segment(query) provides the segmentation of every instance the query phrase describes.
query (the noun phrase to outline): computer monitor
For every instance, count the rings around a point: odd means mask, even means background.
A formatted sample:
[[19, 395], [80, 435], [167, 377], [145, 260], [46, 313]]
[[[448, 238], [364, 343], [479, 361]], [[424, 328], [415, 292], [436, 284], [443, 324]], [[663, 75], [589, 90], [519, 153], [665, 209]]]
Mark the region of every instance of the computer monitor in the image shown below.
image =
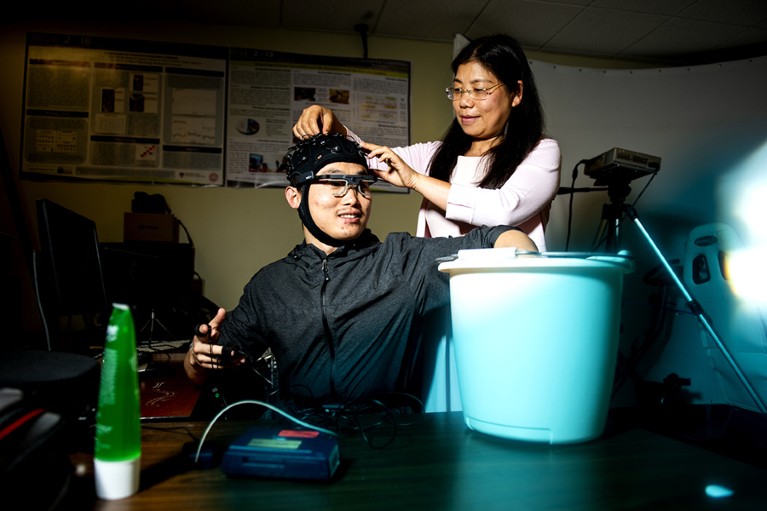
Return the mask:
[[48, 322], [49, 338], [59, 325], [49, 324], [59, 322], [65, 325], [66, 331], [57, 330], [59, 334], [86, 334], [103, 343], [103, 332], [108, 318], [109, 306], [103, 278], [98, 236], [95, 222], [90, 219], [47, 199], [37, 200], [38, 228], [40, 241], [38, 295], [41, 300], [43, 317]]

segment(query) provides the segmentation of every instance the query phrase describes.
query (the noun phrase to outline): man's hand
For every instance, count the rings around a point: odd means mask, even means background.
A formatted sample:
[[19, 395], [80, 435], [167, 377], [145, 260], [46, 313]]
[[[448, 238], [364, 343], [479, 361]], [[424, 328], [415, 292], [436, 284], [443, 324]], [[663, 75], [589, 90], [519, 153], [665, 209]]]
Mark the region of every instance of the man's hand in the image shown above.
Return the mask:
[[535, 252], [539, 251], [534, 242], [524, 233], [518, 230], [509, 230], [500, 235], [494, 244], [494, 248], [499, 248], [514, 247], [520, 250]]
[[226, 309], [220, 308], [214, 318], [207, 324], [203, 324], [198, 326], [184, 361], [184, 367], [190, 379], [196, 383], [200, 384], [204, 382], [208, 370], [213, 370], [240, 364], [244, 362], [244, 357], [237, 357], [235, 352], [223, 354], [223, 347], [217, 344], [220, 328], [226, 316]]

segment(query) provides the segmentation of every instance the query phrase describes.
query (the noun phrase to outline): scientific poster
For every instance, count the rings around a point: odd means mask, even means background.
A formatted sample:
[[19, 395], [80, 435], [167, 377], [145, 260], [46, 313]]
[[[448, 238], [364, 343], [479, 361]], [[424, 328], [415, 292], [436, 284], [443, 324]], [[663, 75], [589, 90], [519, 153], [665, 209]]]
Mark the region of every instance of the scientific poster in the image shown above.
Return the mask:
[[[294, 142], [291, 129], [304, 108], [312, 104], [319, 104], [331, 108], [342, 122], [350, 127], [363, 139], [394, 147], [409, 144], [409, 62], [401, 61], [328, 57], [237, 48], [233, 48], [230, 55], [228, 97], [227, 162], [227, 185], [232, 186], [261, 187], [283, 186], [287, 183], [284, 173], [277, 170], [286, 151]], [[382, 183], [375, 186], [392, 191], [407, 191]]]
[[51, 34], [29, 34], [27, 40], [23, 120], [21, 177], [30, 177], [177, 183], [222, 186], [224, 182], [225, 152], [224, 145], [227, 48]]
[[[404, 61], [332, 57], [275, 52], [266, 50], [195, 45], [30, 32], [27, 39], [20, 174], [22, 178], [144, 182], [237, 187], [285, 186], [285, 175], [277, 170], [284, 154], [294, 142], [291, 129], [304, 107], [314, 103], [329, 107], [363, 139], [394, 147], [409, 144], [409, 110], [410, 62]], [[384, 182], [374, 186], [385, 191], [408, 192]]]

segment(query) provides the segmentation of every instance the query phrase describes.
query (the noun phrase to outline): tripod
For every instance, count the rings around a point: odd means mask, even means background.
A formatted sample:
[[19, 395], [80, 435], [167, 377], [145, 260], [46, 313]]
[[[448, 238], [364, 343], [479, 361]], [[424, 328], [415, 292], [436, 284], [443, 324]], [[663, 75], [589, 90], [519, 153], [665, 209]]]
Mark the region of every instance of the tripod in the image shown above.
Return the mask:
[[151, 307], [150, 316], [140, 330], [140, 333], [143, 333], [148, 327], [149, 331], [147, 342], [151, 344], [154, 340], [155, 325], [157, 325], [167, 334], [169, 339], [173, 336], [166, 326], [157, 318], [155, 308]]
[[603, 204], [600, 224], [594, 239], [592, 250], [596, 250], [604, 239], [607, 252], [615, 253], [619, 250], [620, 242], [620, 224], [622, 220], [623, 212], [626, 197], [630, 194], [631, 190], [628, 180], [614, 179], [608, 183], [607, 191], [610, 202]]
[[606, 241], [608, 251], [615, 252], [619, 244], [619, 229], [623, 213], [632, 220], [682, 295], [688, 308], [697, 318], [711, 337], [726, 360], [749, 395], [762, 413], [767, 412], [765, 405], [718, 335], [702, 307], [690, 294], [641, 222], [634, 207], [625, 203], [625, 197], [631, 192], [627, 181], [617, 181], [608, 185], [608, 195], [611, 201], [603, 206], [602, 218], [595, 242], [599, 243], [606, 230]]

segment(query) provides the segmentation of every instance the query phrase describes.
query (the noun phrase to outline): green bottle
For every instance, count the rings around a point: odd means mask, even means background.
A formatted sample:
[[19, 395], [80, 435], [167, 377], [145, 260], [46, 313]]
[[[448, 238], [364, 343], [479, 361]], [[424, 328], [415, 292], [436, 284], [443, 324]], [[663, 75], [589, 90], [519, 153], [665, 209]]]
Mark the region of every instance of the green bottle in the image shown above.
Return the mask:
[[108, 500], [125, 498], [137, 492], [139, 484], [141, 448], [140, 405], [135, 328], [130, 308], [122, 304], [114, 304], [108, 325], [102, 361], [101, 377], [97, 410], [94, 455], [94, 470], [97, 497]]

